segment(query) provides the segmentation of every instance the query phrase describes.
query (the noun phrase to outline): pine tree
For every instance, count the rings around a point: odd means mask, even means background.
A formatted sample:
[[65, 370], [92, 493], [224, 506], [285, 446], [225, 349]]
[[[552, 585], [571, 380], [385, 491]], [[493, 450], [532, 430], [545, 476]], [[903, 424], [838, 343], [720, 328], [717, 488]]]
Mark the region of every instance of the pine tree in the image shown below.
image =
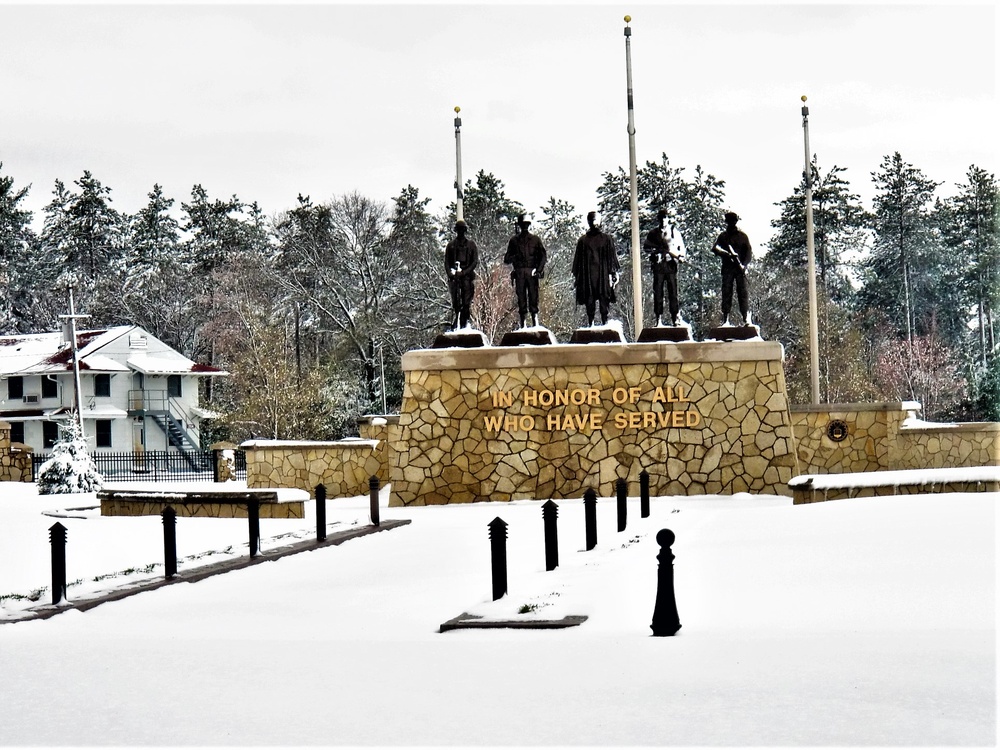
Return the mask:
[[940, 183], [934, 182], [896, 153], [884, 158], [879, 172], [873, 172], [872, 177], [877, 189], [873, 220], [874, 239], [871, 253], [861, 264], [862, 287], [857, 301], [870, 316], [884, 317], [905, 340], [912, 341], [916, 335], [929, 334], [937, 311], [933, 305], [937, 250], [932, 213], [934, 192]]
[[0, 161], [0, 328], [4, 333], [23, 332], [31, 330], [30, 323], [24, 328], [25, 319], [30, 317], [29, 309], [33, 302], [33, 274], [29, 272], [29, 267], [34, 265], [32, 256], [36, 239], [31, 229], [33, 213], [21, 207], [22, 201], [28, 196], [29, 187], [15, 189], [13, 178], [2, 174], [3, 163]]
[[86, 442], [76, 421], [72, 420], [63, 427], [63, 434], [53, 447], [51, 456], [38, 468], [37, 483], [38, 493], [42, 495], [55, 494], [86, 493], [99, 491], [103, 484], [103, 478], [98, 472], [89, 454]]

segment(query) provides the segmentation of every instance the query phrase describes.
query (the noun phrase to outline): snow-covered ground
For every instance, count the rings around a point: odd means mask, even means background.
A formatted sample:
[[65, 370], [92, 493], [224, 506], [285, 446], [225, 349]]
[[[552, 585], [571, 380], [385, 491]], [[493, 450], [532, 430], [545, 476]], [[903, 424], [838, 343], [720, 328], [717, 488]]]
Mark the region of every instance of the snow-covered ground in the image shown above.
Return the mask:
[[[172, 585], [88, 610], [63, 612], [47, 620], [0, 624], [0, 745], [561, 746], [773, 746], [854, 745], [993, 746], [996, 742], [996, 493], [864, 498], [798, 506], [776, 496], [653, 498], [651, 518], [640, 519], [638, 499], [630, 499], [628, 529], [617, 533], [614, 497], [598, 501], [599, 547], [586, 553], [582, 502], [559, 500], [560, 568], [545, 572], [541, 503], [529, 501], [405, 509], [387, 508], [383, 490], [382, 518], [411, 518], [407, 526], [192, 583]], [[37, 496], [32, 485], [0, 484], [0, 596], [26, 594], [49, 583], [48, 528], [58, 520], [68, 529], [67, 561], [71, 600], [137, 578], [161, 576], [162, 526], [160, 518], [102, 518], [92, 507], [94, 495]], [[248, 550], [246, 520], [179, 518], [176, 530], [181, 570]], [[656, 593], [656, 531], [673, 529], [677, 602], [682, 628], [675, 638], [653, 638], [649, 627]], [[438, 630], [439, 625], [464, 612], [506, 619], [535, 604], [531, 617], [589, 616], [581, 626], [562, 630]], [[508, 524], [509, 595], [492, 603], [488, 525], [497, 516]], [[315, 534], [312, 502], [303, 521], [261, 519], [264, 550]], [[368, 523], [368, 498], [328, 500], [330, 530]], [[0, 616], [9, 617], [28, 603], [8, 597], [0, 601]]]

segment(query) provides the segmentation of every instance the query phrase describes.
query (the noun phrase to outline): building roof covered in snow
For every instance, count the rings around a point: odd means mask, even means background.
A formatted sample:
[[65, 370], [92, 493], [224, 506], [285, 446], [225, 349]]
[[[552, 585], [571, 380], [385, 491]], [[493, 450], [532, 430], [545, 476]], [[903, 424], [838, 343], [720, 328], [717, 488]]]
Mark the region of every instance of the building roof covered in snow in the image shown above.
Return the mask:
[[[135, 371], [150, 375], [173, 374], [188, 374], [202, 376], [227, 375], [223, 370], [191, 360], [157, 339], [140, 327], [128, 325], [102, 329], [78, 331], [76, 335], [77, 354], [81, 371], [96, 373], [110, 373]], [[4, 377], [61, 373], [73, 370], [73, 354], [69, 337], [62, 332], [0, 336], [0, 375]]]

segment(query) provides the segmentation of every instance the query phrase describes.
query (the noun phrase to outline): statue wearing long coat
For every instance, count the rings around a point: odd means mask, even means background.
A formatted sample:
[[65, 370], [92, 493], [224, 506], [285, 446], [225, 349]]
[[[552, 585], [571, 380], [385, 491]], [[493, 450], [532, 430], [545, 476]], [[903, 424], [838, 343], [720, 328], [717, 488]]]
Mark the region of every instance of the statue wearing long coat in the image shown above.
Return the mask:
[[573, 264], [577, 304], [589, 305], [598, 302], [611, 303], [617, 300], [610, 276], [619, 272], [620, 267], [613, 239], [595, 226], [578, 239]]

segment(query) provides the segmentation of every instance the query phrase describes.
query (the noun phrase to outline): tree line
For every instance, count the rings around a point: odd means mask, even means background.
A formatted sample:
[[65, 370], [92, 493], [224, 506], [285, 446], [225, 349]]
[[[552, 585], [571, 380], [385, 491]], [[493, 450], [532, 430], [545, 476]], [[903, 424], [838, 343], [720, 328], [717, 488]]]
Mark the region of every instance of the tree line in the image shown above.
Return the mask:
[[[453, 320], [443, 260], [457, 214], [454, 202], [435, 216], [418, 188], [408, 184], [387, 204], [352, 191], [321, 202], [300, 194], [292, 207], [268, 217], [256, 202], [210, 196], [200, 184], [179, 205], [154, 184], [142, 209], [132, 215], [115, 209], [111, 190], [88, 170], [70, 186], [57, 179], [37, 232], [33, 214], [22, 206], [31, 186], [19, 187], [0, 165], [0, 327], [6, 335], [56, 330], [72, 286], [78, 312], [89, 315], [88, 327], [136, 323], [190, 358], [226, 369], [232, 376], [206, 384], [205, 402], [226, 415], [205, 432], [208, 440], [257, 437], [328, 439], [355, 433], [357, 416], [398, 410], [402, 394], [401, 354], [428, 346]], [[948, 196], [939, 194], [941, 186], [894, 152], [871, 173], [876, 195], [870, 209], [853, 193], [844, 167], [811, 164], [822, 402], [919, 400], [929, 420], [1000, 420], [1000, 368], [996, 336], [1000, 273], [999, 206], [996, 176], [974, 165]], [[519, 214], [527, 214], [549, 253], [542, 285], [540, 319], [564, 342], [584, 320], [573, 296], [572, 253], [587, 224], [572, 204], [554, 197], [533, 212], [508, 194], [502, 179], [482, 169], [464, 185], [463, 216], [481, 252], [472, 320], [493, 342], [517, 324], [513, 293], [503, 255]], [[640, 233], [653, 229], [661, 208], [684, 238], [688, 256], [678, 275], [682, 312], [699, 340], [719, 317], [720, 268], [710, 249], [723, 223], [725, 181], [696, 167], [690, 173], [663, 156], [638, 168]], [[810, 401], [805, 198], [805, 174], [776, 207], [768, 250], [750, 266], [751, 309], [764, 337], [784, 344], [789, 395], [794, 404]], [[604, 229], [617, 241], [622, 268], [616, 312], [632, 336], [630, 178], [620, 167], [604, 174], [595, 194]]]

